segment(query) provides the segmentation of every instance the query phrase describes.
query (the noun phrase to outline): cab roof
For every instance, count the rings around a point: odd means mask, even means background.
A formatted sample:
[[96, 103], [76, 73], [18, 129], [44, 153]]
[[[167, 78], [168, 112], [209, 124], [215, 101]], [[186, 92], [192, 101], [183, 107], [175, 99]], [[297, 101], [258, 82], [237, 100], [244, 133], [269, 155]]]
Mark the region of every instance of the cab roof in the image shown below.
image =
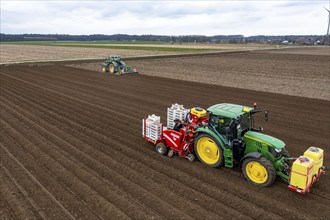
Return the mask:
[[228, 118], [237, 118], [242, 115], [246, 114], [246, 113], [251, 111], [253, 108], [240, 105], [225, 103], [220, 103], [222, 104], [217, 104], [210, 107], [207, 110], [213, 114], [216, 115], [222, 116]]

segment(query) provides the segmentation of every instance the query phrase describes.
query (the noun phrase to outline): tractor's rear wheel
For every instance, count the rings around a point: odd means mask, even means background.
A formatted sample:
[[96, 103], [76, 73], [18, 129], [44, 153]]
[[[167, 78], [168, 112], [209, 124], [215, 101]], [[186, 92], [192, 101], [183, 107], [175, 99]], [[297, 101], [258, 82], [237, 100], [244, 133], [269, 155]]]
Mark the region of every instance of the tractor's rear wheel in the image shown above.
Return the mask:
[[167, 148], [164, 143], [160, 142], [157, 144], [156, 145], [155, 150], [157, 151], [155, 152], [159, 152], [158, 153], [163, 155], [167, 154], [167, 150], [168, 152]]
[[115, 66], [113, 64], [109, 64], [109, 67], [108, 68], [110, 73], [113, 74], [115, 73]]
[[276, 174], [274, 166], [273, 166], [269, 160], [264, 157], [259, 157], [261, 158], [248, 158], [243, 161], [242, 170], [244, 176], [247, 180], [253, 184], [261, 187], [265, 187], [269, 186], [273, 184], [276, 178]]
[[210, 136], [206, 134], [201, 134], [203, 135], [198, 136], [195, 142], [194, 148], [197, 158], [203, 163], [209, 166], [214, 167], [219, 167], [222, 165], [223, 161], [223, 152], [221, 146]]

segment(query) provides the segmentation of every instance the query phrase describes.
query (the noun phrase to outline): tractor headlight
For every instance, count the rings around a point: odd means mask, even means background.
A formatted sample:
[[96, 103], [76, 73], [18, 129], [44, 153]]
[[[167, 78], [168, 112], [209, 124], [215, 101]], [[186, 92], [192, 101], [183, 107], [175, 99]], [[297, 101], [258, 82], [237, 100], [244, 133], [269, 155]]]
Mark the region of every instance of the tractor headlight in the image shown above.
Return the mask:
[[280, 148], [274, 148], [274, 149], [277, 153], [281, 153], [283, 149], [284, 148], [278, 149]]
[[276, 158], [280, 157], [283, 150], [284, 149], [277, 148], [270, 146], [268, 146], [268, 149], [271, 154]]

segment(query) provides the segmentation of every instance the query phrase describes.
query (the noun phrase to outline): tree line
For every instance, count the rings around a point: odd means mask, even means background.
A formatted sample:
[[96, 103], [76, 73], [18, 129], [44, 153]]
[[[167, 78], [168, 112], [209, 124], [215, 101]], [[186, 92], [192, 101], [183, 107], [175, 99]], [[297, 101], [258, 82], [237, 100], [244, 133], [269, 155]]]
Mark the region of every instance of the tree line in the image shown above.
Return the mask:
[[278, 44], [284, 41], [295, 43], [304, 44], [311, 44], [315, 42], [319, 41], [321, 44], [325, 42], [329, 42], [329, 37], [324, 35], [295, 35], [273, 36], [259, 35], [246, 37], [242, 35], [217, 35], [213, 36], [195, 35], [174, 36], [158, 35], [133, 35], [121, 34], [105, 35], [101, 34], [87, 35], [79, 35], [57, 34], [10, 34], [0, 33], [0, 42], [27, 41], [107, 41], [130, 42], [138, 41], [155, 42], [182, 43], [230, 43], [234, 44], [247, 43], [261, 43]]

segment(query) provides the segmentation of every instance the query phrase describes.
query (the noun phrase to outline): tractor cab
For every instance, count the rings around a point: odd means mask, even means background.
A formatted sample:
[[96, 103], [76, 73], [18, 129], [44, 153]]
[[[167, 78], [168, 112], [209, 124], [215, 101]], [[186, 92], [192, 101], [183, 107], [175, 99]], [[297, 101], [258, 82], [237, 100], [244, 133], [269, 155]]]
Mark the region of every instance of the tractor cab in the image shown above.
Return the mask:
[[206, 110], [209, 112], [209, 126], [219, 133], [221, 135], [228, 141], [235, 139], [243, 139], [246, 132], [251, 131], [260, 132], [264, 129], [261, 127], [258, 128], [254, 127], [254, 114], [260, 112], [265, 111], [265, 120], [268, 120], [268, 110], [256, 110], [256, 103], [254, 108], [246, 107], [239, 105], [223, 103], [224, 104], [218, 104], [210, 107]]
[[209, 113], [209, 126], [220, 135], [224, 138], [225, 142], [229, 142], [230, 140], [239, 138], [243, 138], [246, 132], [253, 129], [254, 123], [253, 117], [251, 113], [254, 109], [253, 108], [245, 107], [238, 105], [223, 103], [224, 104], [219, 104], [211, 106], [207, 109]]

